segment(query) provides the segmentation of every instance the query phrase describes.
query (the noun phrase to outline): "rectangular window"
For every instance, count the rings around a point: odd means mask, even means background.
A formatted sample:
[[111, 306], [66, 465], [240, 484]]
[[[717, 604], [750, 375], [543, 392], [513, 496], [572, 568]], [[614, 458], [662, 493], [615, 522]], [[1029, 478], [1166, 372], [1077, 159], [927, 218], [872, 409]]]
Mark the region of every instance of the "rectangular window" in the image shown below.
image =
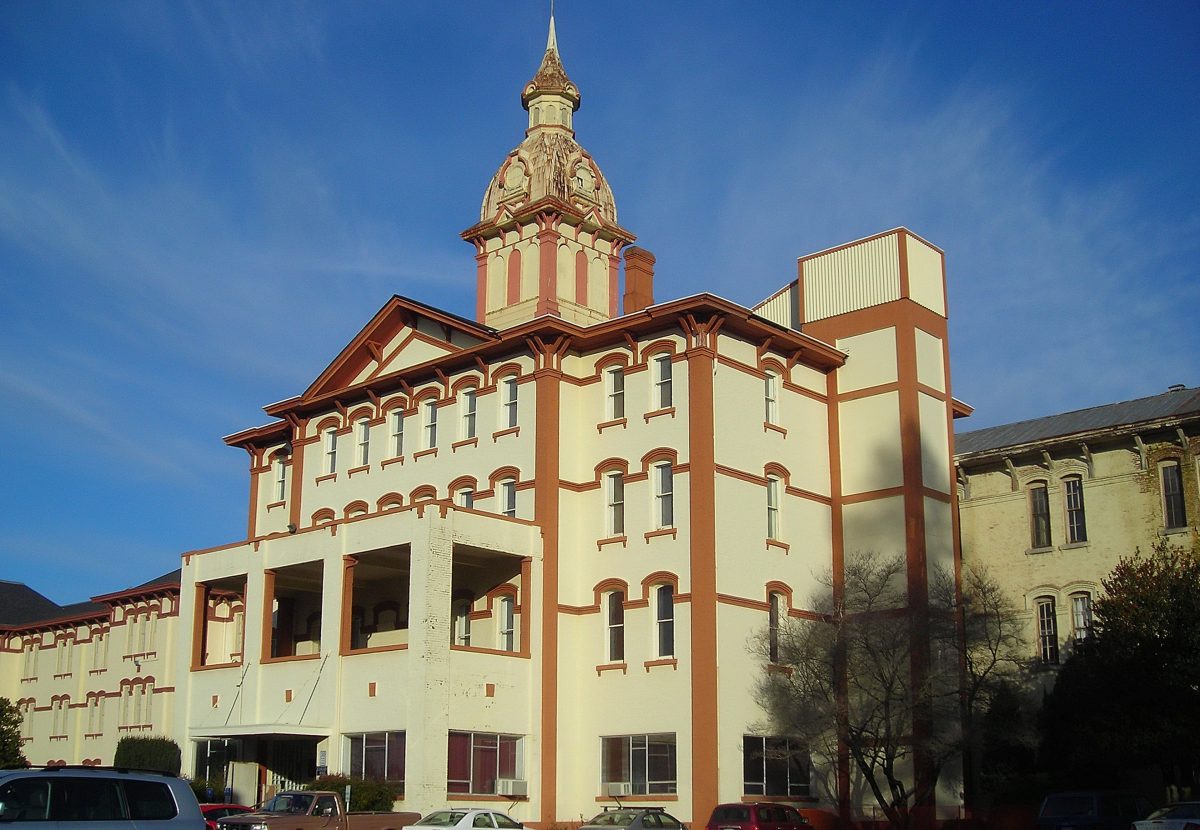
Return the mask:
[[448, 736], [447, 793], [493, 795], [497, 793], [496, 784], [497, 779], [523, 779], [523, 740], [521, 736], [489, 733], [452, 732]]
[[406, 732], [400, 731], [353, 734], [346, 734], [349, 773], [350, 777], [382, 780], [401, 785], [401, 793], [405, 775]]
[[425, 449], [431, 449], [437, 447], [437, 426], [438, 408], [436, 400], [428, 399], [422, 405], [424, 420], [425, 444]]
[[499, 649], [506, 651], [516, 651], [515, 628], [515, 599], [511, 596], [506, 595], [500, 598], [499, 613]]
[[778, 424], [778, 375], [772, 372], [767, 372], [764, 381], [764, 391], [765, 419], [768, 424]]
[[1031, 546], [1036, 549], [1051, 547], [1051, 536], [1050, 514], [1047, 487], [1043, 484], [1038, 484], [1031, 487], [1029, 491], [1031, 526]]
[[282, 453], [277, 453], [274, 460], [275, 474], [274, 501], [281, 502], [286, 500], [287, 492], [287, 471], [286, 456]]
[[664, 462], [654, 465], [653, 469], [654, 475], [655, 520], [657, 529], [669, 528], [674, 526], [673, 508], [673, 474], [671, 462]]
[[658, 355], [654, 360], [655, 371], [654, 376], [657, 408], [662, 409], [671, 407], [673, 402], [672, 383], [672, 365], [671, 354]]
[[1075, 477], [1064, 480], [1064, 485], [1067, 519], [1067, 534], [1069, 543], [1081, 543], [1087, 541], [1082, 478]]
[[779, 500], [780, 480], [777, 476], [767, 476], [767, 539], [779, 539], [780, 524]]
[[392, 457], [399, 457], [403, 455], [404, 449], [404, 412], [400, 409], [395, 409], [391, 415], [391, 453]]
[[1161, 473], [1165, 526], [1170, 529], [1187, 527], [1187, 522], [1181, 471], [1180, 465], [1176, 462], [1165, 463], [1161, 468]]
[[466, 508], [473, 508], [474, 504], [474, 490], [470, 488], [462, 488], [457, 493], [457, 498], [456, 500], [459, 506]]
[[810, 795], [810, 765], [807, 751], [798, 740], [782, 737], [743, 736], [744, 794], [791, 797], [804, 797]]
[[357, 462], [358, 466], [368, 466], [370, 458], [370, 432], [369, 421], [366, 419], [360, 419], [357, 424]]
[[606, 407], [606, 420], [616, 420], [625, 417], [624, 396], [624, 371], [622, 367], [612, 367], [605, 373], [607, 402]]
[[657, 657], [664, 658], [674, 656], [674, 594], [672, 585], [660, 585], [656, 590], [656, 619], [657, 641]]
[[518, 385], [516, 376], [506, 376], [501, 381], [501, 404], [502, 408], [501, 419], [502, 428], [512, 428], [518, 425]]
[[500, 482], [500, 499], [499, 501], [502, 514], [509, 517], [515, 517], [517, 508], [517, 499], [516, 482], [512, 479], [505, 479]]
[[325, 474], [332, 474], [337, 472], [337, 430], [333, 427], [328, 427], [325, 432]]
[[1074, 639], [1078, 642], [1088, 639], [1092, 632], [1092, 610], [1091, 595], [1084, 593], [1071, 596], [1072, 610], [1072, 624]]
[[1040, 656], [1042, 662], [1046, 664], [1057, 664], [1059, 659], [1056, 608], [1055, 600], [1051, 597], [1044, 597], [1037, 600], [1036, 608], [1038, 624], [1038, 633]]
[[605, 737], [601, 739], [602, 765], [601, 785], [628, 783], [633, 795], [672, 794], [677, 793], [677, 780], [676, 734], [671, 733]]
[[107, 635], [103, 632], [97, 632], [93, 635], [92, 648], [92, 670], [100, 670], [106, 668], [107, 654]]
[[624, 517], [624, 485], [623, 472], [611, 472], [605, 475], [607, 508], [606, 532], [609, 537], [621, 536], [625, 532]]
[[624, 593], [620, 591], [612, 591], [607, 596], [608, 605], [607, 614], [607, 656], [608, 662], [622, 662], [624, 658]]
[[461, 422], [461, 439], [466, 440], [476, 437], [476, 389], [466, 389], [461, 393], [460, 400]]

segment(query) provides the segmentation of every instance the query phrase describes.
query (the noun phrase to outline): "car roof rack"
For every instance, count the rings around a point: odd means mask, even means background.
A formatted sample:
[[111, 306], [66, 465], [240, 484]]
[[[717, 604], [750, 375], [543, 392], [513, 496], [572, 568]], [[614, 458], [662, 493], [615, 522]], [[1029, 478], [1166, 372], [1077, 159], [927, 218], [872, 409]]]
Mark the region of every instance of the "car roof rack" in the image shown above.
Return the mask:
[[123, 773], [158, 775], [175, 778], [180, 776], [160, 770], [102, 765], [72, 764], [32, 764], [23, 768], [15, 768], [7, 771], [18, 771], [18, 769], [33, 769], [47, 771], [67, 770], [76, 771], [101, 771]]

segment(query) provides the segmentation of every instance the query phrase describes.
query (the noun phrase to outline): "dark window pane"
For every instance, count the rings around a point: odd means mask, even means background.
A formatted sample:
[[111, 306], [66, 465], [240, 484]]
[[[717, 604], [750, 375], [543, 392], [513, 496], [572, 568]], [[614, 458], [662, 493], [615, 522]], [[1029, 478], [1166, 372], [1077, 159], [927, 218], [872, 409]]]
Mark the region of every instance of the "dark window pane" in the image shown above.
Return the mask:
[[164, 783], [131, 780], [124, 782], [125, 792], [131, 818], [137, 820], [165, 820], [177, 816], [176, 804], [168, 786]]

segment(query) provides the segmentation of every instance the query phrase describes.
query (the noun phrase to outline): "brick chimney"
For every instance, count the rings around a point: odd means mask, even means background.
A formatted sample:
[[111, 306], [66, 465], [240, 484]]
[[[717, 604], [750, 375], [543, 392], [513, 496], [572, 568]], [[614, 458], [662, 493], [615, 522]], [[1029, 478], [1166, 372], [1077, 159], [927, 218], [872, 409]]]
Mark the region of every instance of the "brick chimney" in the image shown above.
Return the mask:
[[631, 314], [654, 304], [653, 287], [655, 257], [652, 253], [642, 248], [634, 246], [626, 249], [624, 253], [625, 265], [625, 292], [623, 298], [623, 314]]

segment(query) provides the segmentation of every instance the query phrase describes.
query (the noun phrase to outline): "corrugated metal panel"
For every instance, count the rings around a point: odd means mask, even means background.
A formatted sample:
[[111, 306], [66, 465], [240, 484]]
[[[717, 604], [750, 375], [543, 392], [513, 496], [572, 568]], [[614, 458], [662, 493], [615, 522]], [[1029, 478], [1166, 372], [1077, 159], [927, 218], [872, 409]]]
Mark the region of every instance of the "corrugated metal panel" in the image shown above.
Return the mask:
[[804, 321], [809, 322], [899, 299], [900, 283], [898, 241], [895, 233], [883, 237], [870, 240], [809, 259], [803, 262], [804, 286]]
[[793, 310], [796, 305], [796, 286], [794, 283], [753, 309], [754, 313], [777, 324], [796, 329], [799, 321], [794, 318]]

